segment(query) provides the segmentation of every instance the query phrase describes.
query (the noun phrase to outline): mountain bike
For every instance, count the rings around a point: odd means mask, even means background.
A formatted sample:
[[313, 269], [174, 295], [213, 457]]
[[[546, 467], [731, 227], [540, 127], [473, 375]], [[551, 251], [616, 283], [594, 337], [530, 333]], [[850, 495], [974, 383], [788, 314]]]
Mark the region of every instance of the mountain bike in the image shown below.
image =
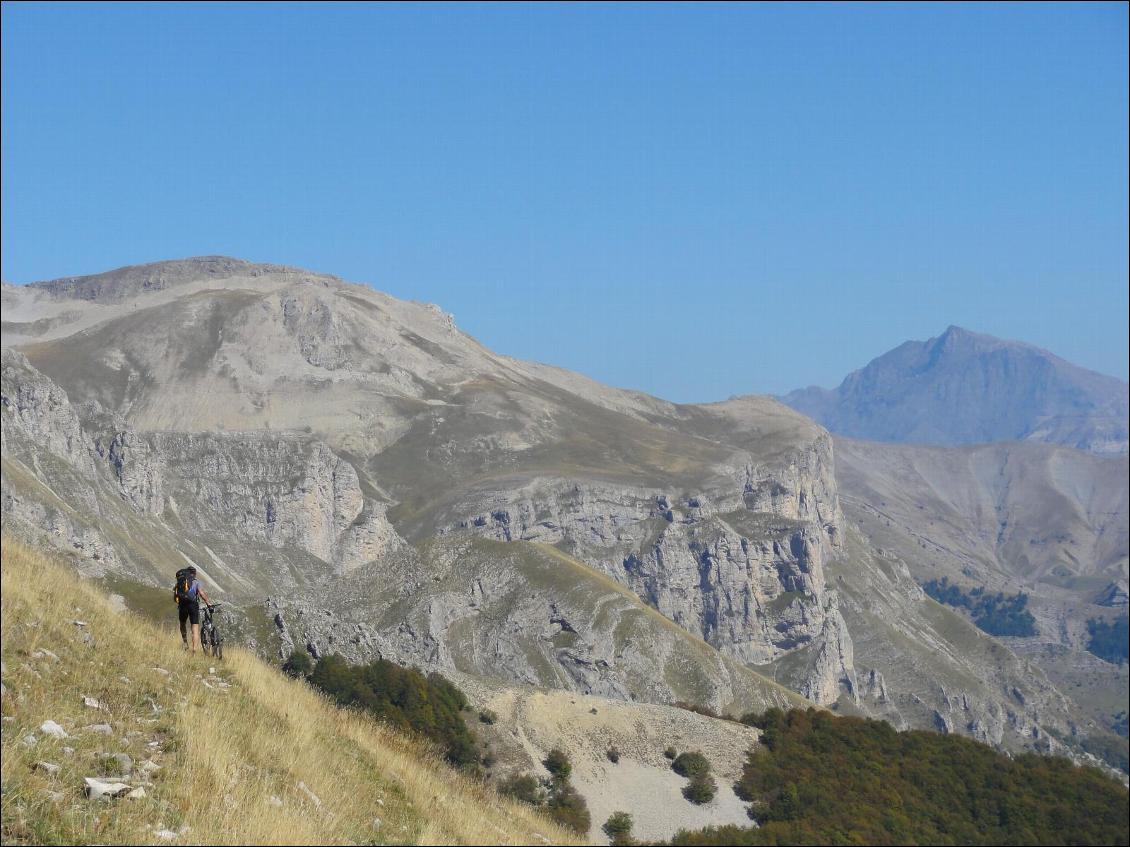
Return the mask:
[[217, 603], [209, 605], [204, 603], [201, 607], [200, 640], [202, 649], [205, 655], [210, 655], [218, 659], [223, 659], [223, 637], [218, 627], [213, 613], [221, 604]]

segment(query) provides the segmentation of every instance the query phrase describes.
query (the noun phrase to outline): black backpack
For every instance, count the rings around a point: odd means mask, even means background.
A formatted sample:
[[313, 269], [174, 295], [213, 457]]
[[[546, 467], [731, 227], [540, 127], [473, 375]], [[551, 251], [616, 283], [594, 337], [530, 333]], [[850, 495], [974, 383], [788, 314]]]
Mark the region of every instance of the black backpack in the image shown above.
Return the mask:
[[193, 574], [187, 567], [180, 570], [176, 573], [174, 589], [174, 599], [177, 604], [186, 601], [194, 599], [189, 593], [192, 583], [195, 578]]

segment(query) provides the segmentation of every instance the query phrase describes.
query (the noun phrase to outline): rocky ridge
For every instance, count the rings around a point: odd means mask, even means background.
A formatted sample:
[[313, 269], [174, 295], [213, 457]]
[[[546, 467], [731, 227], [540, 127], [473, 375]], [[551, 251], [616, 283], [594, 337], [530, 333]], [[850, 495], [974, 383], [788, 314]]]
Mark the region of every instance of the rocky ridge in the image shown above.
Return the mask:
[[[944, 632], [954, 614], [924, 626], [906, 616], [894, 630], [855, 610], [868, 605], [827, 574], [848, 556], [829, 434], [766, 397], [687, 407], [600, 386], [577, 375], [495, 355], [464, 334], [436, 307], [403, 302], [328, 276], [208, 258], [17, 290], [5, 286], [3, 510], [6, 528], [77, 553], [89, 573], [163, 585], [184, 561], [193, 561], [220, 592], [243, 605], [261, 648], [274, 651], [299, 644], [361, 658], [385, 653], [479, 677], [659, 703], [686, 700], [721, 709], [785, 703], [798, 697], [765, 678], [770, 675], [816, 703], [869, 713], [905, 715], [908, 725], [929, 725], [954, 695], [927, 682], [964, 664]], [[965, 666], [981, 682], [971, 714], [992, 710], [1021, 683], [1017, 666]], [[1070, 732], [1069, 708], [1040, 709], [1055, 696], [1039, 686], [1024, 695], [1031, 714]], [[936, 652], [891, 670], [891, 645], [907, 641]], [[1001, 731], [998, 744], [1030, 747], [1032, 733]], [[853, 559], [871, 582], [875, 557]], [[917, 591], [912, 581], [882, 590]], [[975, 734], [976, 716], [959, 729]]]

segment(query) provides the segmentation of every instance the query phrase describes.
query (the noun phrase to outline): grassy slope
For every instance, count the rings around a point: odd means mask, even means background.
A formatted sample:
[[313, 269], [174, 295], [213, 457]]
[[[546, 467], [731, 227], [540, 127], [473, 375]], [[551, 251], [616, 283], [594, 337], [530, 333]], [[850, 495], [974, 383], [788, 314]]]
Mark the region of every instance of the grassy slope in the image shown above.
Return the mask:
[[[3, 655], [2, 826], [3, 843], [156, 843], [156, 829], [190, 827], [177, 841], [212, 844], [301, 843], [570, 843], [571, 837], [527, 808], [504, 800], [445, 767], [433, 751], [359, 714], [336, 709], [302, 683], [290, 681], [252, 656], [236, 649], [222, 662], [185, 657], [175, 634], [127, 612], [113, 612], [104, 595], [69, 569], [16, 542], [3, 539], [2, 650]], [[137, 767], [148, 758], [160, 765], [143, 800], [92, 802], [82, 796], [82, 777], [99, 775], [105, 753], [128, 752]], [[60, 723], [72, 738], [57, 741], [38, 729], [48, 718]], [[62, 765], [55, 777], [33, 767], [39, 760]], [[109, 722], [114, 734], [99, 735], [82, 727]], [[85, 708], [82, 697], [96, 697], [105, 710]], [[21, 742], [31, 732], [39, 738], [34, 748]], [[82, 633], [93, 634], [95, 648], [82, 643]]]

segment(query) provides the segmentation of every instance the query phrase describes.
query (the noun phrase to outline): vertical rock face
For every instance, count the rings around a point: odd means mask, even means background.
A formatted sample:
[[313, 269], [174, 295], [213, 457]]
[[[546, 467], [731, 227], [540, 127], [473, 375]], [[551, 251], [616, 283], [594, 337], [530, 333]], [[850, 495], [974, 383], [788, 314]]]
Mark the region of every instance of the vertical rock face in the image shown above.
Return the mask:
[[469, 499], [455, 509], [464, 515], [449, 527], [504, 541], [531, 540], [556, 544], [599, 566], [672, 621], [733, 658], [750, 665], [765, 665], [801, 648], [809, 648], [814, 657], [805, 686], [813, 700], [827, 705], [843, 694], [855, 696], [851, 638], [837, 610], [836, 594], [827, 591], [823, 564], [838, 548], [842, 518], [833, 477], [831, 440], [822, 435], [771, 467], [742, 455], [703, 492], [677, 496], [651, 489], [536, 480], [517, 490], [483, 492], [479, 501]]
[[[73, 407], [64, 392], [34, 368], [20, 354], [5, 347], [3, 364], [4, 456], [20, 462], [63, 499], [45, 502], [14, 490], [5, 471], [4, 512], [29, 530], [38, 527], [99, 563], [91, 573], [104, 573], [106, 562], [117, 563], [119, 556], [104, 530], [111, 525], [127, 532], [128, 514], [161, 518], [168, 513], [194, 536], [233, 537], [309, 554], [342, 573], [383, 555], [402, 543], [387, 517], [385, 504], [366, 502], [355, 469], [320, 442], [293, 434], [247, 433], [137, 433], [120, 416], [91, 401]], [[74, 522], [80, 516], [99, 519], [86, 527]], [[70, 514], [63, 504], [79, 506], [80, 514]], [[120, 513], [114, 503], [127, 505]]]
[[39, 444], [47, 451], [74, 464], [87, 471], [93, 471], [93, 464], [79, 420], [64, 391], [30, 366], [23, 355], [8, 348], [2, 348], [3, 391], [0, 398], [4, 411], [4, 425], [0, 442], [5, 452], [9, 451], [9, 438], [18, 438]]
[[786, 461], [771, 466], [749, 460], [741, 474], [743, 504], [748, 511], [767, 513], [807, 522], [822, 528], [831, 547], [839, 547], [844, 519], [840, 504], [835, 475], [835, 464], [832, 439], [826, 432], [818, 432], [804, 448], [791, 453]]
[[236, 434], [192, 434], [161, 432], [147, 436], [177, 481], [181, 496], [176, 506], [208, 511], [207, 522], [221, 521], [247, 537], [278, 548], [295, 547], [345, 571], [379, 556], [400, 543], [380, 504], [367, 505], [355, 469], [323, 444], [295, 436], [258, 433]]
[[845, 623], [838, 608], [838, 600], [835, 592], [828, 592], [825, 599], [825, 615], [811, 672], [801, 685], [800, 693], [817, 703], [828, 704], [835, 702], [843, 689], [858, 703], [859, 695], [854, 668], [853, 646]]

